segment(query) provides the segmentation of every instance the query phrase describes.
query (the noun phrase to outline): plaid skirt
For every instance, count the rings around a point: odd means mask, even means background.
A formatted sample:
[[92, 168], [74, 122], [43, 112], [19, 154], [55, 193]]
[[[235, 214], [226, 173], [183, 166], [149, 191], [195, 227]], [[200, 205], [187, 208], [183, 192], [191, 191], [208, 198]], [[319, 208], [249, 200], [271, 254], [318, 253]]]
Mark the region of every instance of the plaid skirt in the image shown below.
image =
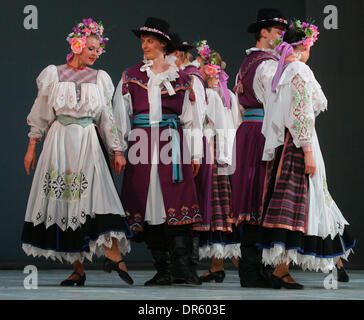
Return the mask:
[[306, 228], [308, 213], [308, 180], [304, 172], [305, 171], [304, 154], [302, 148], [298, 148], [293, 144], [293, 139], [287, 131], [285, 143], [283, 147], [278, 148], [275, 159], [267, 164], [266, 178], [265, 182], [264, 195], [265, 210], [263, 215], [262, 226], [268, 228], [281, 228], [296, 231], [306, 232]]
[[219, 164], [216, 159], [216, 141], [215, 139], [214, 148], [214, 162], [212, 170], [212, 206], [211, 227], [211, 231], [223, 231], [232, 232], [232, 228], [231, 224], [234, 222], [233, 217], [232, 206], [231, 189], [230, 180], [228, 175], [219, 175], [219, 169], [223, 168], [228, 166], [225, 164]]

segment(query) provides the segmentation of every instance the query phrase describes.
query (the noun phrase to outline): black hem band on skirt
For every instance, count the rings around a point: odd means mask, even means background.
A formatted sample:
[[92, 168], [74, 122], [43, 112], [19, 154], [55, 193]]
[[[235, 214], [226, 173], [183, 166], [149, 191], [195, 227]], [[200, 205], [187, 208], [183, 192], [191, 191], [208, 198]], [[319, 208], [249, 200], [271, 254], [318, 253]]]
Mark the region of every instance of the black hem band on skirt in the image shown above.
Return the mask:
[[206, 246], [210, 246], [214, 244], [228, 245], [235, 244], [240, 244], [241, 240], [241, 227], [237, 227], [234, 225], [232, 225], [232, 232], [216, 231], [198, 231], [200, 238], [200, 247]]
[[355, 246], [356, 242], [350, 235], [350, 232], [345, 229], [343, 235], [337, 235], [332, 240], [330, 235], [323, 239], [318, 236], [314, 236], [306, 235], [299, 231], [291, 231], [286, 229], [272, 228], [261, 228], [259, 231], [259, 236], [256, 244], [259, 249], [269, 249], [273, 248], [275, 244], [279, 244], [285, 247], [286, 250], [296, 250], [303, 255], [311, 255], [320, 258], [331, 258], [345, 254], [345, 252], [351, 249]]
[[21, 240], [23, 244], [28, 244], [41, 249], [69, 253], [90, 252], [89, 242], [97, 240], [101, 235], [113, 232], [123, 232], [128, 240], [133, 237], [133, 233], [129, 227], [126, 218], [115, 214], [96, 214], [94, 218], [87, 216], [86, 218], [86, 222], [75, 230], [69, 228], [64, 231], [56, 224], [46, 228], [45, 224], [40, 224], [36, 226], [31, 222], [25, 222], [24, 225]]

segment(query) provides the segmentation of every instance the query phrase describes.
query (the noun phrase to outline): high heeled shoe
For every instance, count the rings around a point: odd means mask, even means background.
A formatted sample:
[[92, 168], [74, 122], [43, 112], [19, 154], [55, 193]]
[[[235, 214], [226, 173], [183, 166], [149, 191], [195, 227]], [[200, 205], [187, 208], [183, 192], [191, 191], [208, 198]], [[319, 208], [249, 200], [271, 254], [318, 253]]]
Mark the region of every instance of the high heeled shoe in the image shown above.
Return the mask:
[[80, 286], [84, 286], [84, 284], [86, 280], [86, 276], [85, 272], [83, 276], [81, 276], [81, 274], [75, 271], [70, 275], [72, 276], [74, 274], [78, 276], [80, 278], [76, 280], [70, 279], [63, 280], [60, 284], [60, 286], [75, 286], [73, 285]]
[[111, 271], [113, 270], [117, 272], [122, 280], [123, 280], [128, 284], [132, 285], [134, 282], [133, 280], [127, 272], [122, 270], [119, 268], [119, 264], [123, 262], [123, 259], [117, 262], [115, 262], [107, 258], [106, 257], [103, 264], [103, 268], [104, 272], [109, 273], [113, 272]]
[[218, 283], [222, 283], [225, 277], [225, 273], [224, 270], [219, 270], [221, 271], [212, 272], [210, 269], [209, 272], [206, 276], [200, 276], [200, 281], [203, 282], [209, 282], [214, 281]]
[[283, 287], [287, 289], [304, 289], [304, 286], [296, 282], [294, 283], [289, 283], [284, 281], [283, 279], [290, 276], [290, 274], [286, 274], [281, 277], [278, 277], [273, 274], [271, 274], [272, 288], [277, 289], [281, 289], [279, 288]]

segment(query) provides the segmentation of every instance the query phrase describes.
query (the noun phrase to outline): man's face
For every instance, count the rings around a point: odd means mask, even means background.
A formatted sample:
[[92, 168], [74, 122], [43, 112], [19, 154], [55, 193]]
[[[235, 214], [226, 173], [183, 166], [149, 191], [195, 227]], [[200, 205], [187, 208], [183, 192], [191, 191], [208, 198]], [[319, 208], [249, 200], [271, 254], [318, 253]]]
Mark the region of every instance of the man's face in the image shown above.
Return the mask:
[[276, 40], [276, 39], [281, 37], [282, 36], [282, 32], [286, 29], [283, 27], [278, 26], [274, 26], [270, 28], [270, 31], [266, 29], [265, 38], [268, 44], [271, 49], [274, 49], [274, 43]]

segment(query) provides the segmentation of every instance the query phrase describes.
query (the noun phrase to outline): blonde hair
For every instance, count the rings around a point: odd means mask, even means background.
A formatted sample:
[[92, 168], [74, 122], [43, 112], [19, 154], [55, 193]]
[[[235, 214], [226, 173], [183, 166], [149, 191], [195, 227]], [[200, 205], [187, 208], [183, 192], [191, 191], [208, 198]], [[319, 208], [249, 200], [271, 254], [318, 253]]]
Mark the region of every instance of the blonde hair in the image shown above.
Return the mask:
[[226, 68], [226, 62], [222, 60], [222, 58], [220, 54], [216, 51], [213, 52], [216, 59], [217, 65], [219, 65], [222, 71], [223, 70]]
[[186, 51], [181, 51], [180, 54], [180, 58], [182, 62], [183, 60], [183, 63], [187, 61], [190, 62], [191, 62], [192, 58], [192, 54], [190, 52]]

